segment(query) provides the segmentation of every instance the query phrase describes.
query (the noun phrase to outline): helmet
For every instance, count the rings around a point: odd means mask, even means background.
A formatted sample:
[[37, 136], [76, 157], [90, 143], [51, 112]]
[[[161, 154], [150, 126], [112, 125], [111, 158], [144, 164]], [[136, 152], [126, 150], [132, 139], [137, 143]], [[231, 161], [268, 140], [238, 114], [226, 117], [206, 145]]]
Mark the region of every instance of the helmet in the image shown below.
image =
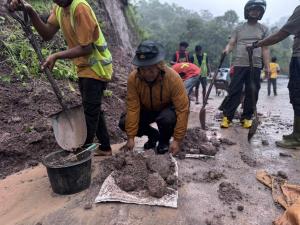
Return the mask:
[[259, 20], [261, 20], [265, 12], [266, 8], [266, 1], [264, 0], [249, 0], [246, 4], [244, 8], [244, 15], [245, 19], [249, 19], [249, 11], [254, 8], [259, 7], [262, 13], [261, 14], [258, 19]]

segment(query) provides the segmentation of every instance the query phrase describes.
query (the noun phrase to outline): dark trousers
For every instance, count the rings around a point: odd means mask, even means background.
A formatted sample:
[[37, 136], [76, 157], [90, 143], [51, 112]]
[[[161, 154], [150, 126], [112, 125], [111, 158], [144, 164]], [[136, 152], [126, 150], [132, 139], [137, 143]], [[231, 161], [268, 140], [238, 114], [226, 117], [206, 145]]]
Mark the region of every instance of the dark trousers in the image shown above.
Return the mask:
[[292, 57], [290, 64], [290, 78], [288, 86], [290, 98], [290, 102], [293, 106], [295, 116], [300, 116], [300, 57]]
[[[175, 111], [172, 106], [161, 111], [153, 111], [141, 110], [140, 115], [140, 119], [138, 131], [137, 136], [140, 137], [144, 135], [148, 136], [150, 140], [154, 138], [157, 134], [158, 133], [156, 129], [150, 126], [151, 123], [156, 122], [158, 127], [159, 133], [159, 143], [164, 144], [169, 144], [170, 138], [172, 137], [176, 123], [177, 119]], [[122, 114], [119, 122], [119, 126], [121, 130], [125, 131], [125, 125], [126, 113]]]
[[87, 136], [85, 144], [93, 143], [95, 135], [96, 135], [101, 145], [100, 148], [105, 150], [110, 148], [110, 141], [104, 117], [104, 113], [101, 109], [101, 104], [102, 100], [103, 92], [106, 88], [107, 83], [105, 82], [89, 78], [79, 78], [79, 87], [82, 98], [82, 103], [83, 105], [87, 128]]
[[271, 84], [273, 87], [273, 91], [274, 95], [277, 95], [277, 79], [275, 78], [269, 78], [268, 81], [268, 95], [272, 94], [271, 93]]
[[229, 87], [228, 95], [226, 100], [222, 106], [224, 116], [228, 117], [229, 121], [233, 119], [235, 112], [240, 103], [244, 84], [245, 86], [245, 95], [243, 113], [240, 120], [247, 119], [251, 119], [254, 111], [254, 104], [256, 105], [260, 88], [260, 68], [254, 68], [253, 74], [253, 78], [251, 78], [250, 73], [250, 67], [234, 67], [234, 75]]

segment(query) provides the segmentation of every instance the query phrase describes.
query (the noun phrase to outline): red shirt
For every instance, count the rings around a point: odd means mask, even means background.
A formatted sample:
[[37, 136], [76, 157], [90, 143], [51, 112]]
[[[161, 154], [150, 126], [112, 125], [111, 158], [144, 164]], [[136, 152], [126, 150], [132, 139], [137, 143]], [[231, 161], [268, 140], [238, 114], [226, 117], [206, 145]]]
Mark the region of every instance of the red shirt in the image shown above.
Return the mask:
[[171, 67], [179, 74], [182, 73], [186, 74], [180, 78], [184, 79], [182, 80], [184, 81], [193, 77], [199, 76], [201, 71], [201, 68], [192, 63], [183, 62], [181, 63], [177, 63]]

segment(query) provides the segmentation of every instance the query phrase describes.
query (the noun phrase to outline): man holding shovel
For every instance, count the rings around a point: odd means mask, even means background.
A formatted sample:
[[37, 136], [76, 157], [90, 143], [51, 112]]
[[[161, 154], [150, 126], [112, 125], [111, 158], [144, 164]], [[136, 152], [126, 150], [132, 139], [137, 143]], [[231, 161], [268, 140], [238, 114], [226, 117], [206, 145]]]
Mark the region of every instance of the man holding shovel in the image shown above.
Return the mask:
[[290, 103], [292, 104], [294, 111], [294, 121], [293, 132], [288, 135], [283, 135], [282, 141], [277, 141], [275, 145], [285, 148], [291, 149], [295, 149], [300, 148], [300, 5], [297, 6], [292, 15], [288, 20], [286, 24], [277, 32], [270, 36], [260, 41], [252, 43], [252, 47], [255, 48], [272, 45], [278, 43], [286, 38], [291, 35], [295, 35], [293, 49], [293, 53], [290, 64], [290, 78], [288, 86], [290, 98]]
[[[144, 41], [138, 47], [132, 63], [138, 68], [133, 70], [129, 76], [127, 84], [127, 110], [126, 114], [121, 116], [119, 127], [127, 133], [128, 140], [126, 146], [128, 150], [133, 150], [135, 144], [134, 139], [137, 135], [140, 137], [144, 135], [148, 136], [148, 140], [144, 145], [144, 149], [156, 149], [158, 154], [163, 154], [169, 151], [175, 156], [180, 150], [180, 144], [186, 133], [189, 111], [189, 100], [183, 83], [179, 75], [165, 64], [165, 51], [161, 44], [151, 41]], [[150, 124], [156, 122], [159, 130], [153, 128]], [[170, 145], [170, 140], [173, 135], [173, 140]], [[158, 140], [158, 146], [156, 146]]]
[[57, 59], [72, 59], [77, 68], [79, 80], [79, 84], [86, 121], [87, 129], [87, 137], [84, 145], [92, 143], [96, 134], [101, 144], [96, 154], [101, 155], [111, 155], [111, 150], [109, 137], [105, 122], [103, 113], [101, 110], [101, 102], [102, 96], [107, 84], [111, 80], [112, 72], [112, 59], [105, 40], [93, 11], [89, 5], [85, 0], [52, 0], [56, 4], [50, 15], [49, 20], [45, 23], [41, 20], [37, 12], [33, 9], [31, 5], [22, 0], [11, 0], [9, 3], [9, 9], [12, 11], [19, 10], [24, 5], [33, 25], [44, 40], [51, 40], [57, 31], [61, 29], [68, 46], [67, 50], [55, 53], [49, 56], [42, 65], [42, 68], [48, 68], [52, 70]]
[[266, 4], [265, 0], [249, 0], [244, 7], [244, 15], [247, 22], [237, 27], [234, 31], [229, 42], [224, 51], [227, 54], [232, 51], [235, 46], [236, 48], [236, 55], [234, 63], [233, 61], [234, 69], [234, 75], [229, 87], [229, 93], [222, 106], [224, 116], [221, 124], [221, 128], [228, 128], [234, 116], [236, 110], [239, 105], [244, 84], [245, 84], [245, 96], [243, 113], [241, 117], [241, 122], [244, 128], [249, 129], [252, 125], [252, 116], [254, 111], [254, 107], [257, 103], [260, 86], [260, 75], [262, 67], [262, 57], [264, 62], [266, 73], [269, 73], [269, 51], [267, 47], [263, 47], [255, 50], [253, 53], [253, 75], [252, 79], [250, 73], [251, 73], [248, 54], [246, 49], [246, 45], [258, 40], [264, 39], [267, 35], [267, 27], [257, 22], [262, 18], [266, 8]]

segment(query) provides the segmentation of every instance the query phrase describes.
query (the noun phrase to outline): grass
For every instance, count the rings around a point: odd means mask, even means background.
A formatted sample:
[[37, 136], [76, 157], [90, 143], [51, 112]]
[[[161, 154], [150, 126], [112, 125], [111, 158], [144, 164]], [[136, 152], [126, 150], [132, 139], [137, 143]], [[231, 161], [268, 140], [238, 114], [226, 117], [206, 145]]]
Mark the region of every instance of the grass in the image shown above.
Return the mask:
[[[10, 74], [2, 75], [0, 77], [1, 82], [10, 82], [12, 76], [14, 76], [18, 79], [22, 81], [26, 79], [36, 77], [40, 77], [42, 73], [40, 68], [40, 64], [36, 54], [34, 50], [24, 35], [20, 25], [16, 23], [13, 19], [9, 18], [9, 21], [5, 21], [6, 19], [0, 16], [0, 45], [1, 49], [0, 56], [1, 62], [9, 67], [11, 72]], [[76, 80], [77, 76], [75, 68], [71, 62], [63, 60], [57, 61], [52, 73], [56, 79], [63, 79]], [[59, 50], [61, 46], [56, 43], [64, 43], [61, 36], [59, 34], [54, 42], [45, 43], [40, 40], [42, 51], [44, 58], [45, 58], [52, 53]], [[31, 0], [30, 3], [40, 13], [44, 13], [49, 12], [52, 6], [53, 2], [51, 1]]]

